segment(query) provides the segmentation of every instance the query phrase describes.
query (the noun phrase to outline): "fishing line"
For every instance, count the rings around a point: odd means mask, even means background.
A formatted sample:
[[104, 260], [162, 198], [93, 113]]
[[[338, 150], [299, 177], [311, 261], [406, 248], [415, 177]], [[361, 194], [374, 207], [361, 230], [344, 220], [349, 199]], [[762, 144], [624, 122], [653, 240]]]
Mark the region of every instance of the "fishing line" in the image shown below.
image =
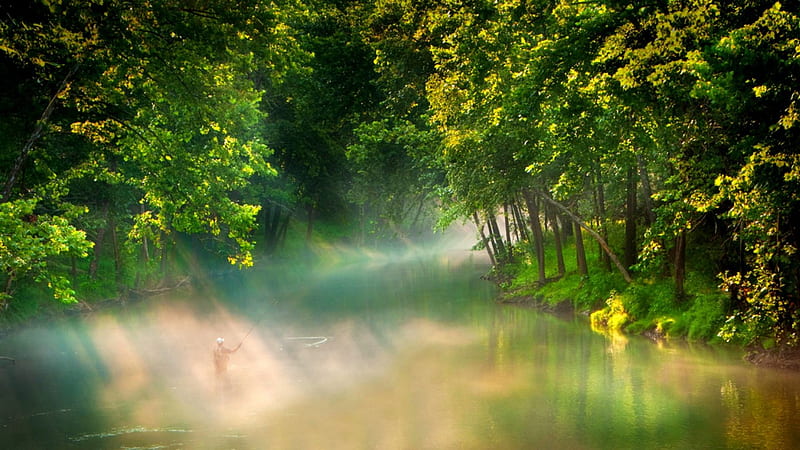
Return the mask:
[[295, 337], [285, 337], [284, 340], [314, 340], [315, 342], [304, 344], [307, 347], [317, 347], [322, 344], [327, 342], [330, 338], [323, 336], [299, 336]]
[[[329, 338], [325, 336], [292, 336], [288, 337], [285, 337], [284, 340], [292, 340], [296, 341], [305, 340], [313, 340], [314, 342], [304, 344], [305, 347], [317, 347], [327, 342]], [[256, 327], [270, 311], [266, 308], [263, 313], [259, 317], [253, 324], [235, 348], [239, 348]], [[272, 305], [276, 304], [278, 300], [273, 300]]]
[[251, 333], [260, 320], [256, 322], [255, 322], [248, 332], [246, 334], [241, 340], [239, 344], [235, 347], [237, 348], [241, 347], [241, 346], [245, 340]]
[[[265, 309], [259, 317], [256, 322], [254, 322], [252, 326], [241, 340], [239, 344], [235, 347], [238, 349], [243, 343], [247, 337], [251, 334], [254, 329], [266, 316], [269, 311], [269, 310], [265, 308]], [[273, 305], [277, 303], [277, 299], [272, 302]]]

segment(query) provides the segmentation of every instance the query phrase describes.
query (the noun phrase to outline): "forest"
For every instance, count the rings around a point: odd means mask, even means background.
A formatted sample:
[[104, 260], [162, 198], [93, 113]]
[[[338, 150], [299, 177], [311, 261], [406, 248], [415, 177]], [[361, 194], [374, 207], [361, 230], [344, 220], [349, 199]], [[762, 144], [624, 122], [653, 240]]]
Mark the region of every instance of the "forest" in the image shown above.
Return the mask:
[[758, 0], [595, 0], [204, 0], [38, 0], [0, 5], [0, 179], [0, 312], [5, 322], [28, 319], [50, 305], [84, 303], [170, 285], [187, 273], [187, 250], [243, 270], [287, 252], [287, 246], [311, 246], [321, 237], [363, 247], [409, 241], [460, 220], [476, 224], [476, 249], [489, 253], [494, 277], [508, 293], [554, 303], [569, 300], [601, 327], [767, 347], [796, 346], [800, 340], [800, 157], [800, 4]]

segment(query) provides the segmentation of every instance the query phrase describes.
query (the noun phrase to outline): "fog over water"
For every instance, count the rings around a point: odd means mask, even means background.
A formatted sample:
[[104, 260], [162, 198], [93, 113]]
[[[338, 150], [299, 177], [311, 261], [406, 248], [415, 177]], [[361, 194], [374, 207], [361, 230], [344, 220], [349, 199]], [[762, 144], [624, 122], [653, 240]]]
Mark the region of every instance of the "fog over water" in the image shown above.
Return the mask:
[[[272, 448], [276, 449], [559, 448], [788, 448], [800, 446], [800, 377], [795, 373], [758, 369], [743, 363], [738, 352], [680, 343], [657, 345], [638, 337], [604, 336], [592, 332], [584, 317], [559, 318], [528, 309], [496, 305], [494, 285], [479, 278], [488, 269], [482, 254], [458, 250], [392, 258], [378, 254], [346, 264], [276, 265], [194, 281], [192, 287], [85, 316], [27, 327], [0, 340], [0, 354], [15, 357], [17, 363], [0, 365], [0, 448]], [[215, 373], [211, 353], [220, 335], [230, 348], [245, 340], [223, 376]]]

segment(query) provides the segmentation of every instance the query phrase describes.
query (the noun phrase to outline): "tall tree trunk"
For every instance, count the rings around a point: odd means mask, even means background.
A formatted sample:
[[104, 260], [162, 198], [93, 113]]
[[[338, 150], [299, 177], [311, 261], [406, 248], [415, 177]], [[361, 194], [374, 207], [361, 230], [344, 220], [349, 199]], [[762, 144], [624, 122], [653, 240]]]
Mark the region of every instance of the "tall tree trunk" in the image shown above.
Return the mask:
[[508, 204], [509, 213], [511, 217], [513, 225], [513, 234], [516, 239], [517, 244], [518, 243], [523, 241], [523, 232], [522, 227], [519, 222], [516, 208], [513, 201]]
[[312, 236], [313, 230], [314, 214], [315, 210], [313, 205], [307, 205], [307, 223], [306, 234], [305, 238], [307, 244], [310, 244]]
[[638, 253], [637, 248], [636, 229], [637, 189], [636, 170], [632, 167], [628, 169], [627, 179], [627, 195], [626, 202], [625, 225], [624, 260], [626, 267], [630, 268], [636, 264]]
[[[599, 233], [604, 243], [608, 241], [608, 232], [607, 228], [605, 200], [604, 188], [598, 175], [596, 186], [596, 213], [598, 217], [600, 233]], [[603, 268], [610, 272], [611, 269], [611, 264], [609, 256], [598, 242], [600, 246], [599, 257]]]
[[11, 296], [13, 294], [12, 287], [14, 285], [15, 277], [15, 272], [9, 269], [6, 273], [7, 278], [2, 292], [6, 296], [0, 296], [0, 311], [3, 311], [7, 309], [9, 305]]
[[169, 274], [168, 259], [168, 253], [167, 236], [165, 232], [161, 232], [161, 251], [160, 268], [162, 280], [158, 284], [163, 285], [168, 282]]
[[560, 228], [558, 221], [558, 213], [549, 205], [545, 210], [550, 219], [549, 221], [553, 231], [557, 263], [558, 276], [562, 278], [566, 271], [563, 254], [562, 238]]
[[278, 238], [278, 245], [282, 247], [286, 237], [288, 230], [289, 225], [292, 217], [292, 211], [290, 210], [286, 214], [279, 231]]
[[572, 226], [567, 226], [564, 224], [569, 224], [573, 221], [571, 219], [568, 215], [561, 213], [560, 215], [558, 210], [556, 212], [559, 216], [559, 220], [562, 225], [563, 239], [565, 242], [572, 235], [574, 230]]
[[106, 231], [106, 227], [102, 227], [97, 230], [97, 234], [94, 245], [93, 252], [93, 257], [89, 265], [88, 275], [90, 279], [96, 279], [97, 276], [98, 264], [102, 254], [104, 239]]
[[112, 242], [113, 248], [113, 252], [115, 272], [115, 281], [117, 285], [120, 285], [122, 278], [122, 264], [117, 233], [116, 226], [116, 222], [115, 218], [113, 214], [111, 214], [108, 219]]
[[512, 208], [517, 226], [517, 228], [520, 233], [521, 241], [530, 242], [530, 239], [528, 233], [528, 229], [522, 214], [519, 206], [516, 200], [512, 204]]
[[261, 221], [263, 228], [263, 235], [264, 245], [262, 251], [262, 253], [266, 255], [269, 254], [270, 240], [271, 236], [270, 223], [271, 225], [269, 210], [270, 212], [270, 206], [262, 205], [261, 214]]
[[261, 205], [261, 224], [264, 228], [264, 233], [261, 235], [264, 239], [264, 246], [262, 251], [265, 255], [269, 255], [269, 226], [270, 222], [269, 217], [269, 206]]
[[601, 235], [591, 228], [577, 216], [564, 206], [554, 200], [544, 193], [539, 193], [539, 195], [543, 200], [569, 215], [572, 220], [577, 223], [591, 235], [608, 255], [610, 259], [618, 269], [620, 273], [628, 284], [633, 281], [628, 271], [613, 252]]
[[580, 223], [577, 221], [571, 221], [574, 225], [575, 244], [576, 254], [576, 259], [578, 271], [580, 275], [584, 276], [588, 276], [588, 268], [585, 251], [584, 247], [583, 236]]
[[366, 203], [361, 203], [359, 207], [359, 245], [363, 247], [366, 242], [367, 229], [366, 210]]
[[484, 226], [480, 222], [477, 212], [473, 212], [473, 220], [477, 229], [478, 229], [483, 245], [485, 248], [489, 257], [492, 266], [497, 266], [497, 261], [493, 253], [487, 237], [484, 232]]
[[272, 254], [277, 247], [278, 243], [282, 213], [281, 214], [282, 209], [279, 204], [271, 204], [266, 207], [262, 207], [263, 212], [264, 240], [264, 254]]
[[103, 204], [102, 214], [105, 224], [97, 229], [97, 235], [94, 243], [93, 258], [90, 262], [89, 266], [88, 275], [90, 279], [96, 279], [98, 266], [102, 253], [105, 235], [110, 225], [108, 220], [109, 202], [107, 199]]
[[265, 222], [265, 226], [268, 233], [267, 240], [267, 244], [266, 249], [269, 254], [273, 253], [276, 244], [277, 234], [277, 220], [280, 220], [280, 212], [279, 208], [275, 205], [271, 205], [268, 209], [268, 218]]
[[508, 262], [508, 254], [503, 242], [503, 238], [498, 226], [495, 214], [487, 214], [488, 219], [487, 219], [490, 230], [490, 234], [495, 247], [495, 255], [497, 262], [502, 263]]
[[646, 214], [645, 215], [646, 224], [648, 227], [655, 223], [655, 214], [652, 199], [652, 190], [648, 172], [644, 158], [639, 154], [637, 154], [637, 164], [639, 172], [639, 176], [642, 186], [644, 205]]
[[513, 250], [512, 243], [511, 230], [509, 218], [509, 212], [508, 203], [506, 202], [503, 206], [503, 213], [505, 230], [506, 240], [506, 247], [508, 254], [508, 260], [511, 261], [513, 260]]
[[681, 230], [676, 237], [675, 242], [674, 260], [675, 272], [675, 283], [676, 297], [680, 300], [685, 298], [685, 285], [686, 266], [685, 268], [686, 259], [685, 255], [686, 249], [686, 230]]
[[[140, 285], [140, 276], [143, 274], [148, 274], [148, 267], [151, 258], [149, 246], [149, 239], [145, 233], [142, 237], [141, 255], [140, 262], [141, 266], [139, 271], [137, 271], [136, 278], [134, 286], [138, 288]], [[143, 215], [146, 210], [143, 204], [140, 207], [140, 211]], [[147, 283], [148, 279], [144, 279], [144, 283]]]
[[410, 230], [415, 232], [417, 229], [417, 225], [420, 218], [424, 209], [426, 197], [424, 194], [419, 196], [419, 199], [416, 213], [409, 227]]
[[533, 194], [530, 190], [524, 188], [523, 194], [529, 214], [530, 222], [533, 238], [533, 245], [538, 267], [538, 282], [543, 285], [546, 281], [543, 232], [541, 227], [539, 207]]

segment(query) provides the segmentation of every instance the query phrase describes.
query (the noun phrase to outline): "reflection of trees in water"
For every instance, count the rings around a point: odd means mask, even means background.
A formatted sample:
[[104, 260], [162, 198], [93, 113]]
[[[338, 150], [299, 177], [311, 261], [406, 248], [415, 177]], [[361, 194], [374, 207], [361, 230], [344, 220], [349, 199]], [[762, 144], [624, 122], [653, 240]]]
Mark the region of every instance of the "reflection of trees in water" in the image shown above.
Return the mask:
[[[526, 442], [520, 431], [571, 438], [576, 447], [630, 448], [635, 445], [680, 448], [756, 447], [761, 448], [789, 448], [798, 445], [800, 436], [790, 434], [796, 425], [800, 393], [797, 373], [769, 384], [767, 374], [774, 377], [776, 372], [752, 368], [726, 354], [724, 349], [714, 349], [707, 346], [665, 342], [653, 343], [643, 338], [610, 334], [594, 334], [587, 331], [585, 321], [572, 319], [562, 320], [520, 308], [495, 310], [491, 319], [486, 341], [488, 348], [487, 371], [507, 387], [501, 396], [487, 398], [486, 421], [507, 432], [506, 443]], [[568, 448], [568, 443], [552, 446]], [[547, 426], [532, 426], [533, 421]], [[749, 387], [742, 393], [741, 385]]]
[[754, 383], [762, 386], [766, 384], [769, 388], [765, 389], [742, 388], [735, 380], [729, 380], [723, 384], [720, 390], [721, 401], [727, 413], [725, 424], [727, 441], [729, 445], [741, 448], [767, 448], [774, 449], [797, 448], [800, 431], [798, 417], [800, 417], [800, 395], [797, 391], [797, 374], [763, 373], [755, 372], [748, 375], [745, 386], [755, 382], [752, 378], [766, 376], [766, 380]]
[[[281, 297], [261, 324], [234, 306], [209, 300], [165, 301], [134, 307], [115, 317], [102, 312], [75, 327], [65, 327], [40, 342], [51, 342], [57, 334], [67, 356], [52, 367], [79, 382], [82, 404], [90, 404], [100, 430], [129, 429], [158, 430], [176, 422], [189, 431], [186, 442], [209, 442], [212, 447], [327, 448], [563, 448], [626, 447], [654, 442], [665, 447], [792, 446], [800, 439], [788, 430], [798, 407], [798, 376], [751, 368], [706, 347], [663, 342], [657, 345], [633, 336], [599, 335], [588, 330], [586, 317], [556, 317], [529, 309], [492, 304], [489, 289], [465, 283], [453, 288], [446, 284], [449, 268], [429, 269], [415, 263], [376, 281], [378, 271], [361, 269], [363, 277], [330, 275], [327, 281], [297, 291], [299, 298]], [[211, 351], [219, 335], [236, 344], [252, 329], [252, 333], [231, 360], [224, 379], [216, 376]], [[285, 337], [329, 337], [325, 344], [308, 346]], [[142, 432], [135, 437], [120, 435], [113, 443], [148, 442]], [[174, 434], [153, 433], [162, 442], [175, 442]], [[24, 375], [48, 382], [41, 369]], [[26, 364], [17, 363], [14, 373], [24, 373]], [[405, 283], [417, 284], [415, 288], [401, 289]], [[337, 302], [355, 302], [337, 309]], [[249, 308], [260, 314], [262, 304]], [[430, 290], [418, 285], [432, 283]]]

